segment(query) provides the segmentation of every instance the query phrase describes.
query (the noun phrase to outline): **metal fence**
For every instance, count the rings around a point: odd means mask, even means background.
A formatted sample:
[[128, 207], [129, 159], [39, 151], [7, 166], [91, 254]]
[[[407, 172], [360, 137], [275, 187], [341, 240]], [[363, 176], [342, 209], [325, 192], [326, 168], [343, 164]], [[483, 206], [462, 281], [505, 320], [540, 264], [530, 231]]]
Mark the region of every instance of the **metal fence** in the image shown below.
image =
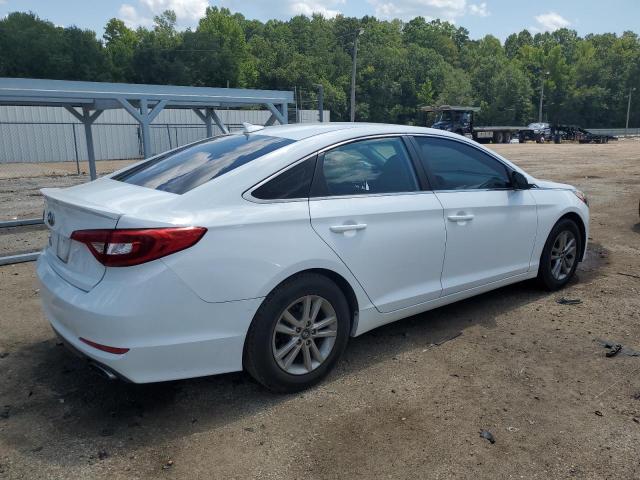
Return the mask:
[[631, 137], [640, 136], [640, 128], [611, 128], [609, 129], [588, 129], [591, 133], [602, 135], [609, 135], [619, 137]]

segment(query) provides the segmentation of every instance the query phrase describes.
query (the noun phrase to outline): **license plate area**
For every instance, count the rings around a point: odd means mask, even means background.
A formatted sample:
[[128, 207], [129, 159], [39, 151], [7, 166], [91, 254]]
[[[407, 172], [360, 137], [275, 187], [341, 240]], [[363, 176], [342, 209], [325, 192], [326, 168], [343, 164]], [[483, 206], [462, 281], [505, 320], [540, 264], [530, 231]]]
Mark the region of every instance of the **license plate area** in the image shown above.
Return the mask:
[[71, 239], [63, 236], [58, 233], [54, 231], [50, 231], [49, 240], [49, 246], [51, 250], [63, 263], [67, 263], [69, 259], [70, 250], [71, 244]]

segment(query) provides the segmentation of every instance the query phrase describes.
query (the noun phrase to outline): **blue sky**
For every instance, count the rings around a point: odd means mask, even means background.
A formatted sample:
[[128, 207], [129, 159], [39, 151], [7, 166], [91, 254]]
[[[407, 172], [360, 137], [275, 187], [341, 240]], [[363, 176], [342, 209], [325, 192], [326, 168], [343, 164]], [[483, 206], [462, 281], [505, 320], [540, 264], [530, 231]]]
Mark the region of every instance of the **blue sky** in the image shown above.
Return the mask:
[[503, 40], [508, 34], [527, 28], [532, 32], [556, 29], [565, 26], [577, 30], [579, 34], [611, 32], [620, 33], [626, 30], [640, 30], [640, 0], [423, 0], [92, 0], [0, 0], [0, 18], [12, 11], [32, 11], [58, 25], [73, 25], [94, 30], [101, 37], [106, 20], [112, 17], [123, 18], [130, 26], [149, 25], [154, 15], [166, 9], [173, 9], [177, 14], [180, 27], [194, 26], [208, 5], [225, 6], [248, 17], [263, 20], [271, 18], [286, 19], [296, 14], [322, 13], [326, 16], [333, 16], [340, 13], [350, 16], [374, 15], [380, 18], [400, 18], [406, 20], [419, 15], [429, 18], [439, 18], [451, 21], [468, 29], [472, 38], [479, 38], [489, 33]]

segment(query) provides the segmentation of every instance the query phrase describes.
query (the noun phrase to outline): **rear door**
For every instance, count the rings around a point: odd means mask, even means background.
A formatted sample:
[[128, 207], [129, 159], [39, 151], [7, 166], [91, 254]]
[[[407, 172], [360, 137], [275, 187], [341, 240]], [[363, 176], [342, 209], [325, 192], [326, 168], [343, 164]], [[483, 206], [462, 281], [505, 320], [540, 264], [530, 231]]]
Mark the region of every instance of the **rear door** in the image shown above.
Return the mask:
[[442, 290], [440, 280], [445, 244], [445, 233], [442, 207], [433, 192], [422, 190], [404, 139], [398, 136], [358, 140], [334, 148], [319, 156], [309, 205], [312, 225], [317, 234], [332, 248], [352, 272], [377, 308], [384, 313], [438, 298]]
[[442, 274], [443, 296], [528, 272], [537, 229], [537, 214], [535, 200], [528, 190], [513, 190], [509, 177], [507, 166], [499, 160], [466, 142], [442, 137], [416, 136], [415, 140], [424, 166], [436, 195], [443, 206], [447, 237], [445, 258]]

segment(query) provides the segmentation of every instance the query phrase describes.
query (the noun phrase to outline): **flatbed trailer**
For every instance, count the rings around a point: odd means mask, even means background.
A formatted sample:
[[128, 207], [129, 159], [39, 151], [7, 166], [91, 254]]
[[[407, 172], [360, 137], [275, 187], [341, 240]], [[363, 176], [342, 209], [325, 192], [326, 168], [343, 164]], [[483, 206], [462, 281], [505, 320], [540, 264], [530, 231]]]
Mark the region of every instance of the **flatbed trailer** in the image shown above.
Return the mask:
[[435, 128], [454, 132], [472, 139], [480, 143], [510, 143], [513, 138], [518, 138], [520, 142], [534, 135], [534, 131], [524, 126], [474, 126], [474, 113], [479, 111], [480, 107], [442, 105], [438, 107], [423, 107], [422, 111], [436, 113], [436, 120], [431, 126]]
[[509, 143], [514, 138], [520, 138], [523, 131], [527, 130], [527, 127], [513, 126], [479, 126], [481, 127], [474, 126], [472, 134], [473, 139], [482, 143], [482, 141], [486, 141], [494, 143]]

